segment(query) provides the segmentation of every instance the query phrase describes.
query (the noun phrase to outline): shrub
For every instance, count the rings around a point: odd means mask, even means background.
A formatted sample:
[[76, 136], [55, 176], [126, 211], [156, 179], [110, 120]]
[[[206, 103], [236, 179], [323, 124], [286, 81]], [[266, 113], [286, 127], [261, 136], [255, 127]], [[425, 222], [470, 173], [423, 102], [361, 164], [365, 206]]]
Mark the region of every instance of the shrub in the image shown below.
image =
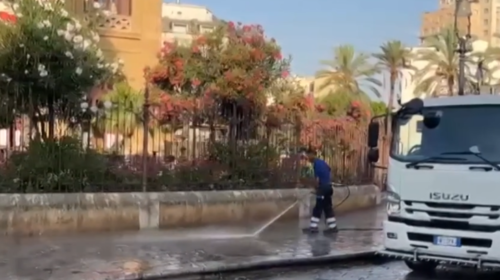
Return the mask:
[[26, 151], [13, 154], [4, 167], [2, 176], [4, 192], [83, 192], [96, 191], [100, 190], [105, 182], [113, 179], [107, 168], [108, 163], [105, 157], [91, 150], [84, 150], [79, 140], [68, 137], [65, 137], [59, 140], [49, 140], [45, 142], [39, 141], [32, 141]]

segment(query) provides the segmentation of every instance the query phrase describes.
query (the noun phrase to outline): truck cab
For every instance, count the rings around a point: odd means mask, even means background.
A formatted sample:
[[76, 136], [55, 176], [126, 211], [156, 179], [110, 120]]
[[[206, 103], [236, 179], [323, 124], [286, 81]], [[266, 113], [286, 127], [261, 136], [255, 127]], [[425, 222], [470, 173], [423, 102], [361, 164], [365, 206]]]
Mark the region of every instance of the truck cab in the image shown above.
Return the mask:
[[[500, 267], [500, 96], [490, 95], [462, 96], [424, 99], [414, 99], [403, 105], [399, 111], [393, 114], [391, 123], [392, 131], [387, 164], [387, 219], [384, 223], [384, 248], [377, 253], [381, 255], [404, 260], [408, 267], [417, 271], [432, 271], [439, 263], [479, 267]], [[373, 118], [368, 130], [369, 162], [376, 163], [379, 157], [378, 139], [379, 135], [379, 121]]]

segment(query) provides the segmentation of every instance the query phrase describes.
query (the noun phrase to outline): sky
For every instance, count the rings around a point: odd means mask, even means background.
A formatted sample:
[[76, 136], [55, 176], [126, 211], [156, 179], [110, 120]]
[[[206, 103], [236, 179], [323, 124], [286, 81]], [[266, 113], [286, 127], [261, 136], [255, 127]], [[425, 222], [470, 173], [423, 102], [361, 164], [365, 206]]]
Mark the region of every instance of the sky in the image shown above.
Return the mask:
[[439, 0], [294, 0], [181, 0], [181, 3], [201, 5], [208, 8], [218, 17], [225, 20], [245, 23], [262, 24], [269, 36], [275, 38], [281, 46], [284, 53], [292, 56], [292, 72], [298, 75], [313, 75], [321, 67], [319, 60], [330, 59], [333, 55], [332, 49], [336, 46], [343, 44], [352, 44], [357, 50], [371, 53], [376, 52], [381, 44], [388, 40], [398, 39], [410, 46], [418, 44], [418, 36], [421, 16], [422, 12], [436, 10]]
[[181, 0], [181, 3], [201, 5], [208, 8], [218, 17], [225, 20], [253, 24], [262, 24], [268, 36], [275, 38], [282, 48], [284, 54], [292, 55], [292, 73], [301, 76], [311, 76], [322, 67], [319, 61], [333, 59], [333, 47], [344, 44], [352, 44], [357, 50], [369, 53], [377, 52], [381, 44], [389, 40], [397, 39], [409, 46], [418, 44], [418, 36], [421, 16], [422, 12], [436, 10], [439, 0], [294, 0]]

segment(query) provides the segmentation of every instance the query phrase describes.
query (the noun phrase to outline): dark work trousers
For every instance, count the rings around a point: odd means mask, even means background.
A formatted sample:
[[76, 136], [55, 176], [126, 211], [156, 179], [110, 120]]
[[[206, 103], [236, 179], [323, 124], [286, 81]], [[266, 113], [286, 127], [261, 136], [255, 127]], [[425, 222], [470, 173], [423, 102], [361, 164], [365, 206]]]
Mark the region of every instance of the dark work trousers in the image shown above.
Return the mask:
[[319, 186], [316, 196], [316, 202], [312, 214], [310, 221], [310, 229], [317, 229], [322, 215], [324, 214], [327, 226], [330, 229], [335, 229], [337, 225], [336, 226], [336, 221], [334, 213], [332, 201], [333, 189], [331, 186]]

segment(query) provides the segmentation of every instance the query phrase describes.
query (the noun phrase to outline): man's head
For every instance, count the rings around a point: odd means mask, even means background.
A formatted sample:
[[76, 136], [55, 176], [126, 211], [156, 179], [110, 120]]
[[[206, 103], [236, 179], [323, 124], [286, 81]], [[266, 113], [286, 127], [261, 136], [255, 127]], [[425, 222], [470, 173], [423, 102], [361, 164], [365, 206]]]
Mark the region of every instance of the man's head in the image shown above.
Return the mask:
[[313, 162], [316, 158], [317, 155], [315, 150], [311, 148], [307, 149], [302, 152], [302, 156], [303, 158], [309, 160], [307, 161]]

